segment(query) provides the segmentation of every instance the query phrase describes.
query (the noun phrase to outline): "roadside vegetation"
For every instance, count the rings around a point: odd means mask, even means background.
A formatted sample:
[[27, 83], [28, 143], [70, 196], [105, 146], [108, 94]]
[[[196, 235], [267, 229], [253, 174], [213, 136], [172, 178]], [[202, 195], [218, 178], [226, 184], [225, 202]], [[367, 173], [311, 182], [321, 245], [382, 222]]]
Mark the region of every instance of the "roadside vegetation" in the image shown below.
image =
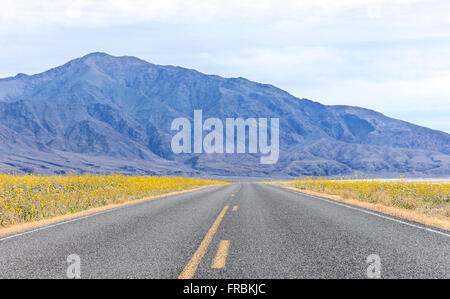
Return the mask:
[[354, 200], [374, 204], [399, 208], [416, 212], [428, 216], [441, 218], [447, 221], [450, 220], [450, 182], [410, 182], [402, 180], [398, 181], [388, 181], [361, 179], [356, 176], [352, 179], [344, 178], [340, 179], [312, 178], [301, 178], [285, 184], [296, 188], [303, 191], [309, 191], [316, 192], [321, 194], [336, 195], [333, 199]]
[[21, 176], [0, 174], [0, 227], [49, 218], [55, 216], [75, 213], [92, 208], [160, 195], [171, 192], [192, 189], [198, 187], [215, 184], [227, 184], [223, 182], [176, 177], [135, 176], [113, 175], [78, 175], [56, 176], [37, 176], [31, 175]]

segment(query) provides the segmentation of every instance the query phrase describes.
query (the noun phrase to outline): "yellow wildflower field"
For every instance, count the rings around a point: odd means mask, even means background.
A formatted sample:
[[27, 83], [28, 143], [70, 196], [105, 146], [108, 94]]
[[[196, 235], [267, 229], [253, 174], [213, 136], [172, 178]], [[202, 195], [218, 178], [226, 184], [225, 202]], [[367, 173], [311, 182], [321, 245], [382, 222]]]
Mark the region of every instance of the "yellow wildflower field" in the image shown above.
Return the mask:
[[402, 208], [415, 211], [426, 214], [446, 217], [450, 217], [450, 182], [432, 182], [422, 181], [418, 182], [412, 181], [408, 182], [403, 180], [397, 181], [388, 181], [360, 179], [344, 179], [307, 178], [295, 180], [289, 184], [301, 190], [306, 190], [334, 195], [339, 195], [346, 199], [355, 199], [361, 201], [372, 203], [379, 203], [384, 205]]
[[56, 176], [37, 176], [31, 175], [21, 176], [0, 174], [0, 226], [3, 226], [48, 218], [54, 216], [77, 212], [91, 208], [162, 194], [170, 192], [184, 190], [207, 185], [218, 184], [227, 184], [224, 182], [177, 177], [135, 176], [113, 175], [78, 175]]

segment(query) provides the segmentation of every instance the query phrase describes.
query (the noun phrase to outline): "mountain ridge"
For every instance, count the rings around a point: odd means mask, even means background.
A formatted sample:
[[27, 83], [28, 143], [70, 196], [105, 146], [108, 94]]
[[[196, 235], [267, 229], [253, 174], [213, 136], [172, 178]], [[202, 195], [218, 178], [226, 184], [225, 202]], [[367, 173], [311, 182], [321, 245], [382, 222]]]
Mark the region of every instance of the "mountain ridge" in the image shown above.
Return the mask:
[[[244, 78], [226, 78], [176, 66], [159, 66], [132, 56], [115, 57], [101, 52], [94, 52], [44, 72], [32, 75], [20, 74], [0, 80], [0, 171], [47, 173], [88, 172], [122, 172], [132, 174], [206, 175], [223, 176], [268, 176], [285, 177], [301, 175], [335, 175], [359, 172], [376, 175], [444, 176], [450, 174], [450, 134], [388, 117], [376, 111], [356, 106], [326, 105], [306, 99], [298, 98], [272, 85], [254, 82]], [[170, 151], [170, 139], [176, 133], [170, 130], [170, 122], [177, 117], [192, 118], [194, 109], [203, 109], [204, 118], [211, 117], [280, 117], [280, 158], [276, 166], [259, 165], [257, 155], [244, 154], [234, 155], [227, 154], [175, 155]], [[19, 159], [14, 157], [15, 152], [23, 153]], [[53, 160], [61, 161], [54, 165]]]

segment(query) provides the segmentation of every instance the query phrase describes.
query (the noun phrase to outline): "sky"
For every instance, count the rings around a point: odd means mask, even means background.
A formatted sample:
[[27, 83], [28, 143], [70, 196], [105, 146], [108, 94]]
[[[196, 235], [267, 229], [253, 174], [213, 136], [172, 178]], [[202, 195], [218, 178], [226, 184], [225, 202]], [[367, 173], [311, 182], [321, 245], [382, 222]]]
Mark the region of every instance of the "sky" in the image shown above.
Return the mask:
[[38, 1], [2, 0], [0, 6], [0, 78], [13, 76], [19, 73], [33, 74], [41, 72], [92, 52], [100, 51], [117, 56], [128, 55], [135, 56], [155, 64], [176, 65], [226, 77], [244, 77], [250, 80], [275, 85], [300, 98], [307, 98], [328, 105], [351, 105], [374, 109], [388, 116], [450, 133], [450, 0], [300, 0], [294, 1], [272, 0], [203, 0], [93, 0], [42, 0]]

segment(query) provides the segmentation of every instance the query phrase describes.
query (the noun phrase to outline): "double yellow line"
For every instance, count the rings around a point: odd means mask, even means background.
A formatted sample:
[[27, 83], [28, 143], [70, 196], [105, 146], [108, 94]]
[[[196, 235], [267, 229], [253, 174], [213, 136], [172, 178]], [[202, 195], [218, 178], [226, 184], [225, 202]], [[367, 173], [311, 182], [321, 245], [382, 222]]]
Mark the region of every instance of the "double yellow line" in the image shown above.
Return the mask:
[[218, 269], [220, 269], [225, 268], [226, 260], [228, 253], [230, 242], [229, 240], [223, 240], [221, 241], [220, 241], [218, 249], [215, 257], [211, 266], [211, 268]]
[[[219, 226], [222, 221], [224, 216], [229, 209], [229, 205], [226, 205], [222, 210], [212, 225], [192, 257], [181, 273], [178, 278], [181, 279], [189, 279], [193, 277], [200, 262], [205, 254], [207, 249], [219, 227]], [[219, 269], [225, 267], [226, 260], [230, 244], [230, 240], [222, 240], [219, 244], [218, 250], [211, 266], [211, 268]], [[238, 211], [238, 207], [236, 204], [232, 209], [232, 211]]]
[[[200, 245], [184, 269], [181, 273], [178, 278], [181, 279], [189, 279], [193, 277], [198, 266], [214, 236], [224, 216], [229, 209], [229, 205], [226, 205], [222, 210], [205, 236]], [[225, 251], [228, 251], [229, 242], [228, 240], [228, 245]]]

